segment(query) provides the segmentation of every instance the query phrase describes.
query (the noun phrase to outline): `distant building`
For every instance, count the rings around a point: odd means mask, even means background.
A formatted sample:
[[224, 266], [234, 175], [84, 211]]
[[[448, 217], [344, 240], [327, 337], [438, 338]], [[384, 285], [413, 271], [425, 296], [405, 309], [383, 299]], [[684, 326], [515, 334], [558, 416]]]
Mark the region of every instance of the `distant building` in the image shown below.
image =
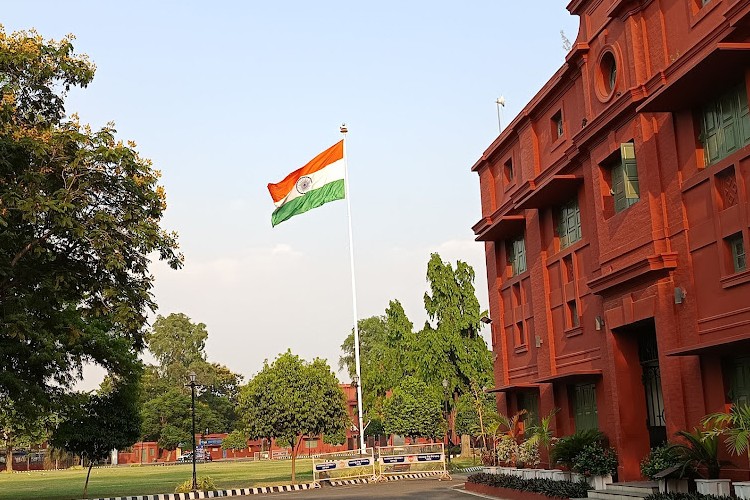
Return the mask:
[[[480, 175], [482, 218], [473, 228], [478, 240], [485, 242], [495, 367], [495, 390], [501, 411], [514, 412], [523, 408], [542, 415], [557, 407], [556, 434], [562, 436], [581, 429], [600, 428], [620, 453], [619, 480], [639, 479], [639, 463], [650, 448], [672, 437], [680, 429], [691, 430], [708, 413], [726, 409], [731, 402], [750, 401], [750, 271], [747, 260], [750, 218], [750, 114], [747, 95], [750, 77], [750, 2], [737, 0], [572, 0], [566, 8], [580, 19], [580, 31], [563, 65], [491, 145], [471, 169]], [[748, 480], [747, 456], [732, 459], [735, 466], [724, 468], [723, 476]]]
[[[204, 435], [196, 435], [196, 444], [208, 452], [213, 460], [249, 458], [256, 459], [283, 459], [291, 457], [291, 448], [280, 446], [274, 440], [248, 440], [248, 447], [240, 450], [226, 450], [222, 448], [222, 443], [227, 433], [212, 433]], [[325, 453], [355, 449], [359, 448], [359, 434], [356, 426], [357, 418], [356, 387], [350, 384], [339, 384], [346, 397], [349, 414], [352, 423], [347, 430], [345, 443], [338, 445], [332, 445], [325, 443], [321, 436], [306, 437], [299, 452], [299, 456], [310, 456]], [[117, 460], [118, 464], [168, 462], [173, 462], [182, 454], [182, 450], [167, 450], [159, 448], [158, 442], [138, 442], [126, 450], [117, 451]]]

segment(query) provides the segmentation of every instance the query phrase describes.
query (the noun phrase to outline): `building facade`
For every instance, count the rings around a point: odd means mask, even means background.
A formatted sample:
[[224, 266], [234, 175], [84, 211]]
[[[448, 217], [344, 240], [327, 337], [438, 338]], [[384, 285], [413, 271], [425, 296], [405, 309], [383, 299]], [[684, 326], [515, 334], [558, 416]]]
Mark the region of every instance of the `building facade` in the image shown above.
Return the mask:
[[[566, 8], [580, 19], [579, 33], [561, 68], [491, 145], [472, 168], [480, 178], [482, 219], [473, 227], [477, 240], [485, 243], [495, 368], [495, 390], [501, 412], [512, 412], [525, 408], [541, 416], [559, 407], [554, 424], [559, 437], [588, 427], [605, 431], [620, 457], [619, 480], [639, 479], [639, 463], [652, 447], [669, 439], [679, 430], [692, 430], [705, 414], [726, 409], [733, 402], [750, 400], [750, 269], [745, 258], [750, 240], [750, 115], [747, 96], [750, 83], [750, 0], [573, 0]], [[722, 475], [748, 480], [747, 458], [734, 458]]]

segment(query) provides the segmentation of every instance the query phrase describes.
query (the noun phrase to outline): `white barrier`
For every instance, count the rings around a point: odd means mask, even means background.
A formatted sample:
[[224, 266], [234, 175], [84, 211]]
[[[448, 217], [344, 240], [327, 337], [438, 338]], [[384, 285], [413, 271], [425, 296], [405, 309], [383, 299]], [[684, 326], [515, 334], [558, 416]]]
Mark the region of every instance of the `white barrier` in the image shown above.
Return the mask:
[[404, 474], [421, 473], [431, 473], [439, 476], [439, 479], [452, 479], [447, 470], [443, 443], [434, 443], [430, 444], [409, 445], [386, 447], [378, 447], [379, 478], [384, 479], [388, 476]]
[[367, 448], [363, 454], [360, 449], [318, 455], [313, 457], [312, 461], [313, 479], [314, 484], [318, 484], [322, 481], [334, 481], [366, 477], [376, 480], [376, 472], [374, 455], [372, 448]]

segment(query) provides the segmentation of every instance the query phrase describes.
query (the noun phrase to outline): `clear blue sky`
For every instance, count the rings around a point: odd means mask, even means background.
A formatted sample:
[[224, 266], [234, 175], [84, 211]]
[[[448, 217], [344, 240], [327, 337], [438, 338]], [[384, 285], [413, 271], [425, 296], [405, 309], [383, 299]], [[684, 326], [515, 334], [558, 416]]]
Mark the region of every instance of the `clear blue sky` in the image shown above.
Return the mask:
[[424, 323], [425, 272], [430, 253], [438, 250], [444, 259], [468, 261], [476, 269], [479, 300], [488, 307], [483, 244], [474, 242], [471, 227], [480, 217], [478, 177], [469, 169], [499, 132], [495, 101], [501, 94], [508, 101], [502, 119], [506, 125], [565, 61], [560, 32], [575, 40], [579, 20], [567, 13], [564, 1], [382, 1], [376, 2], [312, 1], [27, 1], [4, 4], [2, 22], [7, 32], [35, 27], [47, 39], [76, 34], [76, 51], [88, 54], [98, 67], [93, 85], [70, 94], [67, 108], [95, 127], [114, 120], [121, 139], [132, 139], [162, 173], [169, 204], [164, 226], [178, 232], [187, 263], [181, 272], [154, 265], [159, 313], [183, 312], [209, 326], [208, 357], [249, 377], [286, 348], [306, 358], [323, 357], [336, 369], [341, 344], [352, 325], [346, 203], [337, 201], [271, 228], [270, 217], [273, 206], [265, 184], [278, 181], [339, 139], [338, 126], [345, 121], [350, 129], [347, 142], [350, 177], [359, 318], [383, 313], [390, 299], [400, 299], [417, 329]]

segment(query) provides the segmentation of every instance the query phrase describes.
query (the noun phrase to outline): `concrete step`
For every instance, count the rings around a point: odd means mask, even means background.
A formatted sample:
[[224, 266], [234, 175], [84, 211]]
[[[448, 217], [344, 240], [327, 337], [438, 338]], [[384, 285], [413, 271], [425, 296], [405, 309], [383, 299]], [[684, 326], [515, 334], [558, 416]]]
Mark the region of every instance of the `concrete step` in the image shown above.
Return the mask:
[[634, 495], [620, 491], [604, 490], [589, 490], [588, 494], [588, 498], [592, 499], [603, 500], [637, 500], [643, 498], [648, 495], [640, 494]]
[[588, 496], [590, 498], [601, 500], [638, 500], [658, 491], [658, 487], [656, 483], [645, 482], [641, 483], [618, 483], [607, 485], [606, 489], [597, 491], [593, 490], [589, 491]]
[[615, 492], [623, 492], [631, 496], [646, 496], [658, 491], [658, 483], [651, 481], [642, 481], [640, 482], [616, 483], [607, 485], [606, 489]]

